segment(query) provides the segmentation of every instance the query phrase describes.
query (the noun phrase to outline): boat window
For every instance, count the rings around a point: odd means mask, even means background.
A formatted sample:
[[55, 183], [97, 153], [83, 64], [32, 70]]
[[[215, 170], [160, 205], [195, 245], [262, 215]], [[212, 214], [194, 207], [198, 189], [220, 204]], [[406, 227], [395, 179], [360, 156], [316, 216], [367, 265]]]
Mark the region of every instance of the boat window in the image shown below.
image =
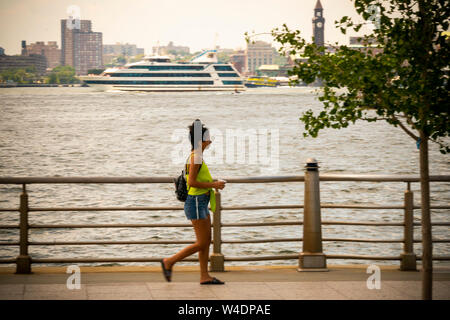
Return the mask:
[[88, 84], [126, 84], [149, 85], [213, 85], [215, 81], [205, 81], [197, 80], [199, 81], [179, 80], [174, 81], [166, 80], [157, 81], [135, 80], [85, 80], [84, 82]]
[[149, 66], [142, 66], [136, 65], [134, 66], [130, 66], [129, 69], [138, 69], [157, 70], [203, 70], [205, 66], [199, 65], [167, 65], [163, 66], [159, 65]]
[[239, 77], [238, 74], [234, 73], [219, 73], [219, 77]]
[[113, 73], [115, 74], [110, 74], [111, 76], [116, 77], [210, 77], [212, 76], [208, 73]]
[[242, 81], [228, 81], [224, 80], [223, 83], [225, 85], [242, 85]]
[[227, 65], [215, 65], [214, 67], [216, 71], [234, 71], [231, 66]]

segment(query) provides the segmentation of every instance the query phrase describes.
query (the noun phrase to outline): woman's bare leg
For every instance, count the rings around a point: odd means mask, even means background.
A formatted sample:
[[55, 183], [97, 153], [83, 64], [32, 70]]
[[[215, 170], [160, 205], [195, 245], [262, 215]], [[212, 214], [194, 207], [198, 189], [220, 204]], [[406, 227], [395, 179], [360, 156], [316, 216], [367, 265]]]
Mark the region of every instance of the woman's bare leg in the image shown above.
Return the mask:
[[174, 255], [168, 258], [163, 259], [166, 268], [170, 270], [176, 262], [180, 261], [196, 252], [199, 252], [200, 271], [201, 273], [200, 280], [201, 282], [213, 279], [209, 275], [207, 268], [208, 268], [209, 249], [211, 241], [211, 222], [209, 214], [206, 219], [197, 219], [191, 220], [197, 239], [195, 243], [188, 246], [183, 249]]
[[202, 223], [198, 227], [194, 227], [196, 232], [197, 240], [201, 245], [198, 255], [199, 255], [200, 269], [200, 282], [211, 280], [213, 279], [209, 275], [208, 270], [208, 266], [209, 250], [211, 242], [211, 222], [209, 214], [206, 219], [202, 219]]

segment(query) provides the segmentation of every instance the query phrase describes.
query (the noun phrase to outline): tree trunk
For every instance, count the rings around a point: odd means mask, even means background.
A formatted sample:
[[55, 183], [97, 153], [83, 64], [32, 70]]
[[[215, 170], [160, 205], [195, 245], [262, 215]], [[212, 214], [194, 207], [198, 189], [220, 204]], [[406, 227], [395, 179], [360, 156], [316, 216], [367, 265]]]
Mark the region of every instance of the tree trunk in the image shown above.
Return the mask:
[[424, 134], [423, 130], [420, 130], [420, 170], [421, 192], [421, 210], [422, 232], [422, 300], [432, 300], [432, 273], [433, 269], [432, 262], [432, 232], [430, 212], [430, 198], [429, 175], [428, 148], [428, 137]]

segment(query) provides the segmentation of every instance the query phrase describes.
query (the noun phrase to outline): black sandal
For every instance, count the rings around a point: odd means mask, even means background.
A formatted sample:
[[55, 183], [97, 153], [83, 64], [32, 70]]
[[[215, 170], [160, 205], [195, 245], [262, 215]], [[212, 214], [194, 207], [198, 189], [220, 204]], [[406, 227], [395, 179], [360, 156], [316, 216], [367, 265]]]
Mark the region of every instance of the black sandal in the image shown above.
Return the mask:
[[162, 271], [163, 269], [163, 274], [167, 282], [171, 282], [171, 280], [172, 270], [170, 269], [166, 269], [164, 263], [163, 258], [161, 261]]
[[204, 285], [221, 285], [226, 283], [224, 282], [223, 282], [218, 279], [214, 277], [213, 279], [208, 281], [202, 282], [199, 284]]

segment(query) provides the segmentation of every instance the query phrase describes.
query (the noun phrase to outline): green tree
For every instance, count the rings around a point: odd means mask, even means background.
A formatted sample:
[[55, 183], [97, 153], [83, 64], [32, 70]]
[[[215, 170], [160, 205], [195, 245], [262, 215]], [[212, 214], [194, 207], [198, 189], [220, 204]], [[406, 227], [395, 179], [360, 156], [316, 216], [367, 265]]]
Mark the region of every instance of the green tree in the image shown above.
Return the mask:
[[58, 66], [54, 68], [46, 79], [47, 84], [48, 83], [59, 84], [68, 84], [77, 83], [80, 81], [76, 78], [75, 74], [75, 70], [73, 67], [69, 66]]
[[305, 125], [304, 136], [316, 137], [319, 131], [325, 128], [344, 128], [358, 120], [374, 121], [383, 120], [394, 126], [399, 127], [415, 141], [420, 149], [420, 158], [422, 245], [423, 250], [422, 263], [422, 299], [432, 299], [432, 240], [431, 236], [428, 141], [439, 143], [441, 153], [449, 153], [450, 147], [442, 140], [450, 136], [448, 72], [450, 58], [449, 53], [449, 43], [442, 32], [449, 29], [450, 5], [449, 0], [392, 0], [388, 2], [376, 0], [354, 0], [355, 9], [365, 22], [357, 23], [345, 16], [335, 24], [345, 34], [348, 28], [358, 32], [363, 24], [374, 23], [375, 28], [372, 34], [362, 37], [365, 44], [374, 38], [378, 44], [378, 51], [371, 49], [360, 51], [336, 45], [334, 54], [327, 52], [324, 47], [318, 47], [302, 38], [298, 30], [290, 30], [285, 24], [281, 29], [275, 28], [272, 32], [273, 37], [282, 45], [280, 52], [299, 54], [308, 59], [307, 63], [297, 62], [290, 74], [297, 76], [306, 83], [312, 83], [319, 77], [323, 84], [319, 99], [323, 104], [323, 110], [316, 113], [311, 109], [303, 113], [300, 119]]
[[88, 69], [88, 74], [93, 74], [98, 75], [102, 73], [105, 69]]
[[1, 72], [0, 76], [3, 82], [4, 81], [10, 80], [12, 81], [23, 84], [36, 82], [35, 81], [39, 78], [36, 72], [36, 68], [33, 66], [27, 66], [29, 67], [21, 68], [14, 68], [5, 70]]
[[59, 78], [57, 74], [57, 73], [52, 72], [45, 80], [45, 83], [54, 84], [58, 84], [60, 83]]

